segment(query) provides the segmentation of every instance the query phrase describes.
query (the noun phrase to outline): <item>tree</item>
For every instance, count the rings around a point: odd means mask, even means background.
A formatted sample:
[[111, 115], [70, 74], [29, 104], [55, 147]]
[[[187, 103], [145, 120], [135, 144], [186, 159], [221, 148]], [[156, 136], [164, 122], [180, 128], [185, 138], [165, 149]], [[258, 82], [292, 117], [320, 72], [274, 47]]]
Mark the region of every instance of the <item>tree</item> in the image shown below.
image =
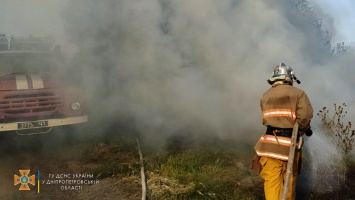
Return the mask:
[[321, 59], [315, 61], [318, 62], [326, 62], [335, 57], [341, 55], [346, 54], [346, 52], [349, 47], [344, 44], [344, 42], [337, 43], [334, 47], [334, 41], [332, 41], [332, 36], [322, 19], [318, 16], [316, 11], [314, 7], [312, 7], [308, 0], [288, 0], [289, 9], [290, 21], [303, 29], [308, 29], [309, 33], [309, 36], [311, 39], [310, 43], [315, 44], [311, 48], [315, 54], [317, 51], [318, 53], [316, 57]]

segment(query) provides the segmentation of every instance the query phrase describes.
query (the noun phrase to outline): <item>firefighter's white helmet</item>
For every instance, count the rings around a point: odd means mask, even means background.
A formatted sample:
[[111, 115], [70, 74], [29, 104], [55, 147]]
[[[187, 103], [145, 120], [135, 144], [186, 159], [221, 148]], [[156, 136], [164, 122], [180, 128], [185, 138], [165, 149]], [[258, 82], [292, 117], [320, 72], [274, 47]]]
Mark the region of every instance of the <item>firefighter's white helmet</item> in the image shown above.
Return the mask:
[[271, 78], [267, 80], [270, 85], [271, 83], [271, 85], [277, 81], [282, 81], [289, 84], [293, 84], [294, 81], [297, 81], [298, 84], [299, 82], [295, 76], [295, 74], [292, 68], [283, 63], [280, 63], [280, 64], [276, 66], [272, 74], [272, 78]]

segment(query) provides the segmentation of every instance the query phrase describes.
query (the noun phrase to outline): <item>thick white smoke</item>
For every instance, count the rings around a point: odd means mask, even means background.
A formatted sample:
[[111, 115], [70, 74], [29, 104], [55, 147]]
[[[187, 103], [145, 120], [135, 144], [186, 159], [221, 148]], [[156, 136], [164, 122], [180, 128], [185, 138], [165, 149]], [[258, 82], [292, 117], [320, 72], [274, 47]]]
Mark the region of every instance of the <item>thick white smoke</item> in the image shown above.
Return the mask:
[[[284, 62], [294, 68], [298, 78], [302, 81], [302, 85], [294, 85], [307, 91], [314, 108], [314, 119], [312, 124], [316, 135], [306, 145], [307, 158], [310, 165], [305, 167], [304, 171], [311, 173], [308, 187], [321, 192], [337, 189], [330, 184], [339, 174], [315, 154], [327, 147], [318, 139], [323, 137], [319, 131], [320, 122], [315, 113], [325, 106], [330, 107], [335, 103], [350, 100], [353, 96], [351, 90], [353, 79], [349, 78], [353, 52], [349, 51], [347, 55], [339, 58], [330, 58], [328, 50], [323, 46], [325, 33], [315, 29], [314, 24], [318, 17], [310, 10], [293, 7], [295, 1], [280, 1], [276, 0], [262, 1], [233, 0], [220, 2], [210, 0], [182, 1], [172, 0], [166, 1], [151, 0], [147, 1], [106, 1], [99, 3], [95, 1], [77, 1], [69, 3], [65, 15], [67, 20], [66, 29], [78, 45], [80, 54], [77, 58], [82, 65], [77, 66], [83, 71], [83, 84], [87, 89], [96, 115], [109, 122], [118, 121], [126, 116], [135, 120], [134, 126], [142, 133], [151, 137], [165, 138], [170, 135], [185, 132], [201, 135], [216, 134], [223, 138], [232, 137], [253, 144], [263, 131], [259, 102], [261, 95], [269, 86], [266, 81], [277, 64]], [[318, 166], [324, 166], [333, 177], [326, 180], [328, 185], [325, 190], [316, 186], [319, 181], [324, 182], [323, 175], [316, 170]]]
[[135, 125], [144, 132], [157, 132], [161, 136], [189, 127], [197, 132], [214, 133], [224, 137], [231, 136], [256, 139], [262, 129], [259, 99], [263, 92], [269, 87], [266, 81], [277, 64], [284, 62], [294, 68], [299, 78], [303, 83], [299, 86], [307, 91], [316, 108], [321, 107], [319, 99], [331, 94], [334, 88], [328, 81], [332, 81], [327, 71], [333, 69], [322, 66], [328, 59], [319, 37], [313, 25], [315, 18], [310, 15], [300, 13], [286, 1], [226, 1], [220, 2], [212, 1], [166, 1], [150, 0], [148, 1], [81, 1], [69, 2], [64, 14], [66, 21], [66, 29], [79, 47], [78, 66], [82, 71], [83, 81], [95, 106], [95, 114], [101, 114], [110, 120], [124, 115], [135, 119]]
[[[125, 118], [134, 119], [134, 125], [144, 132], [157, 132], [159, 136], [168, 135], [182, 129], [190, 129], [195, 132], [215, 133], [223, 137], [234, 136], [238, 138], [248, 135], [251, 141], [255, 141], [262, 131], [259, 97], [269, 87], [266, 81], [275, 65], [283, 61], [294, 69], [302, 84], [298, 86], [307, 92], [316, 111], [325, 106], [352, 99], [351, 90], [354, 81], [349, 75], [352, 69], [353, 51], [340, 59], [331, 61], [314, 26], [317, 16], [295, 1], [268, 0], [263, 1], [232, 0], [220, 2], [210, 0], [182, 1], [171, 0], [125, 1], [106, 0], [102, 1], [85, 0], [73, 1], [50, 1], [36, 0], [25, 2], [4, 0], [2, 5], [0, 14], [4, 22], [4, 28], [15, 34], [53, 35], [63, 37], [70, 36], [75, 47], [66, 43], [63, 47], [64, 53], [77, 51], [69, 71], [75, 77], [81, 80], [88, 93], [91, 104], [91, 122], [111, 122]], [[331, 34], [335, 34], [333, 19], [319, 10], [318, 14], [323, 18]], [[8, 18], [17, 12], [16, 17]]]

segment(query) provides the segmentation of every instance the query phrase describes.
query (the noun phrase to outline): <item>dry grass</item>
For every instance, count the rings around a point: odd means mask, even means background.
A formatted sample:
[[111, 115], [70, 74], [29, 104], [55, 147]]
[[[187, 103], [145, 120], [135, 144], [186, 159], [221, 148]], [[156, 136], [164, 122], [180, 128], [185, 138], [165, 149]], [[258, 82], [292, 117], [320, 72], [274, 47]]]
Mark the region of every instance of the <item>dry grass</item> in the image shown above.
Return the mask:
[[191, 199], [262, 199], [263, 194], [262, 189], [262, 184], [258, 174], [255, 174], [249, 170], [250, 162], [250, 154], [252, 154], [252, 148], [240, 152], [240, 148], [236, 147], [236, 143], [223, 142], [219, 144], [215, 143], [215, 145], [207, 144], [203, 141], [195, 141], [192, 145], [188, 146], [184, 145], [184, 151], [179, 148], [179, 152], [164, 152], [157, 155], [150, 155], [147, 159], [147, 170], [150, 172], [148, 181], [154, 184], [150, 191], [151, 196], [155, 197], [158, 193], [160, 198], [152, 198], [155, 199]]
[[[188, 143], [184, 143], [185, 138], [179, 137], [179, 142], [167, 142], [168, 146], [163, 149], [154, 147], [144, 144], [142, 149], [144, 157], [146, 170], [148, 195], [149, 199], [262, 199], [263, 195], [261, 180], [258, 175], [249, 170], [250, 163], [253, 152], [252, 147], [248, 147], [229, 141], [220, 141], [216, 143], [216, 140], [194, 141], [187, 137]], [[108, 142], [94, 143], [84, 150], [82, 156], [82, 162], [87, 164], [92, 163], [100, 164], [90, 171], [98, 178], [102, 179], [114, 176], [125, 177], [139, 176], [139, 165], [138, 154], [134, 137], [126, 136], [127, 137], [113, 138]]]

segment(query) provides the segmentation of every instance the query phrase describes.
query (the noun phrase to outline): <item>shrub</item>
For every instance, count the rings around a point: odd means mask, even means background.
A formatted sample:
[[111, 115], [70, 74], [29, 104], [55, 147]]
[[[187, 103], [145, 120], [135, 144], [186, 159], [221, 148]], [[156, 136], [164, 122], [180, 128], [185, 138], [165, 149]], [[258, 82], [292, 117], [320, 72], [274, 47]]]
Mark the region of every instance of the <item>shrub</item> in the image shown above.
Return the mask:
[[347, 155], [351, 152], [354, 147], [355, 143], [355, 131], [352, 127], [352, 123], [350, 121], [346, 122], [344, 122], [347, 113], [348, 112], [343, 109], [347, 106], [344, 102], [343, 104], [338, 106], [334, 103], [334, 111], [333, 116], [329, 116], [329, 110], [325, 107], [324, 106], [322, 111], [321, 109], [317, 114], [321, 119], [323, 124], [330, 133], [335, 135], [336, 138], [337, 136], [337, 143], [338, 145], [345, 155]]

